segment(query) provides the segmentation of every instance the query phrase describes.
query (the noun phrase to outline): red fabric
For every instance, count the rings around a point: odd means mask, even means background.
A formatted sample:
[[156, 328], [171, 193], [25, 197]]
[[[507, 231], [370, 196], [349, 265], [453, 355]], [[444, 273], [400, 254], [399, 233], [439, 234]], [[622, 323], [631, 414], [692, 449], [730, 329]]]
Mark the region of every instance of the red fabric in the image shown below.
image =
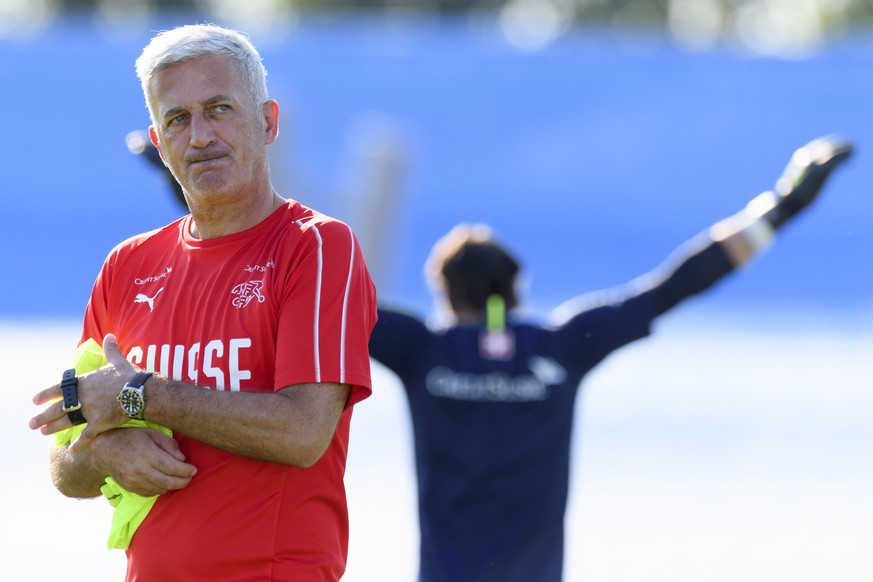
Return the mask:
[[367, 341], [376, 318], [375, 292], [354, 235], [346, 225], [290, 201], [262, 223], [244, 232], [203, 242], [189, 237], [190, 216], [161, 229], [130, 239], [112, 250], [98, 277], [86, 312], [82, 340], [114, 333], [128, 359], [143, 368], [186, 382], [221, 390], [274, 391], [293, 384], [313, 382], [341, 382], [353, 385], [349, 401], [327, 453], [313, 466], [305, 469], [246, 459], [176, 434], [187, 460], [199, 469], [190, 486], [161, 496], [133, 538], [128, 554], [128, 581], [172, 581], [337, 580], [344, 570], [348, 543], [348, 522], [343, 478], [352, 405], [371, 394]]

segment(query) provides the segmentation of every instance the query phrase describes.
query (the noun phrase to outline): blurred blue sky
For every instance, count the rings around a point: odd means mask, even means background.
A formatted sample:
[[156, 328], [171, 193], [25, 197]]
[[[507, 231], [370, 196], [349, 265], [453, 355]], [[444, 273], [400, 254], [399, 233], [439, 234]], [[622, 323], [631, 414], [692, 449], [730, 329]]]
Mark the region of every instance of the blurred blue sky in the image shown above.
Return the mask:
[[[656, 266], [672, 249], [713, 222], [740, 209], [754, 195], [771, 187], [795, 148], [820, 135], [837, 132], [857, 141], [859, 150], [811, 211], [790, 225], [767, 255], [696, 303], [701, 310], [810, 310], [848, 320], [873, 312], [873, 203], [868, 145], [873, 137], [869, 107], [873, 93], [873, 41], [863, 36], [832, 41], [809, 59], [752, 58], [723, 50], [695, 55], [665, 44], [625, 40], [598, 30], [577, 29], [539, 52], [519, 51], [494, 31], [457, 22], [410, 22], [406, 27], [375, 20], [334, 19], [304, 22], [283, 38], [252, 35], [268, 67], [271, 92], [282, 104], [281, 137], [273, 149], [274, 177], [282, 193], [349, 221], [366, 237], [376, 216], [390, 245], [370, 259], [379, 274], [380, 293], [426, 313], [431, 301], [420, 269], [433, 242], [458, 222], [485, 221], [518, 253], [528, 270], [528, 307], [540, 313], [576, 294], [622, 283]], [[124, 135], [149, 123], [132, 63], [154, 31], [183, 23], [169, 20], [136, 30], [108, 32], [85, 19], [60, 21], [35, 39], [0, 40], [3, 122], [0, 240], [3, 270], [14, 280], [0, 290], [0, 317], [79, 317], [100, 264], [111, 247], [125, 237], [163, 225], [181, 214], [160, 176], [125, 148]], [[395, 202], [377, 203], [369, 196], [371, 159], [385, 149], [400, 153], [405, 165]]]

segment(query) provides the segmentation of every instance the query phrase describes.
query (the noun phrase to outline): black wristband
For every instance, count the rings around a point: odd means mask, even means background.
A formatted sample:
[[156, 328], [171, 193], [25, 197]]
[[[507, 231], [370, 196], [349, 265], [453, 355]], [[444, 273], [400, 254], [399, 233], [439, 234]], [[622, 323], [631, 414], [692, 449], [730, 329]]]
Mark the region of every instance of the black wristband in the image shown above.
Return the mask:
[[63, 399], [62, 409], [67, 415], [72, 425], [84, 424], [87, 421], [82, 413], [77, 390], [77, 379], [75, 369], [68, 369], [63, 374], [61, 384], [61, 391]]
[[777, 230], [781, 228], [787, 220], [796, 214], [798, 209], [791, 206], [786, 202], [788, 201], [783, 199], [778, 201], [776, 205], [761, 217], [767, 220], [774, 230]]

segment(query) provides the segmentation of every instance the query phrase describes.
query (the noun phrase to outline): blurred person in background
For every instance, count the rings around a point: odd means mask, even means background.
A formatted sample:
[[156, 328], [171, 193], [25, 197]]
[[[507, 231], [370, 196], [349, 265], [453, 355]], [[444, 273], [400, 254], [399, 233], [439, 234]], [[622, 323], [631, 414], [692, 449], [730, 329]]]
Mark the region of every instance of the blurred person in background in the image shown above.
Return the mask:
[[182, 208], [187, 210], [187, 204], [181, 184], [175, 178], [170, 170], [165, 166], [160, 153], [156, 146], [151, 141], [148, 131], [138, 130], [134, 130], [125, 135], [125, 142], [130, 153], [138, 156], [142, 156], [151, 166], [162, 169], [160, 173], [166, 181], [174, 197], [175, 202]]
[[738, 213], [719, 222], [678, 248], [659, 268], [620, 287], [572, 299], [556, 309], [544, 323], [527, 322], [515, 315], [520, 264], [485, 225], [460, 225], [435, 244], [425, 268], [433, 289], [449, 310], [450, 324], [431, 327], [418, 317], [387, 307], [382, 300], [369, 346], [371, 357], [393, 371], [403, 383], [411, 411], [417, 479], [420, 533], [420, 582], [554, 582], [562, 580], [565, 511], [568, 494], [574, 401], [581, 381], [598, 363], [619, 348], [650, 334], [653, 321], [686, 299], [704, 291], [762, 251], [781, 227], [815, 199], [831, 172], [852, 154], [852, 145], [835, 138], [821, 138], [796, 151], [773, 191], [759, 195]]
[[[376, 317], [375, 292], [355, 235], [347, 225], [277, 194], [271, 179], [267, 151], [278, 135], [279, 105], [267, 96], [265, 73], [259, 53], [244, 35], [214, 25], [183, 26], [154, 36], [136, 63], [151, 118], [150, 139], [182, 190], [190, 214], [169, 225], [124, 241], [111, 251], [95, 283], [85, 313], [81, 342], [100, 341], [109, 365], [80, 377], [65, 372], [62, 382], [35, 395], [34, 403], [48, 406], [30, 421], [30, 427], [51, 434], [88, 422], [80, 437], [68, 446], [52, 450], [51, 476], [64, 495], [79, 498], [98, 497], [105, 479], [111, 476], [125, 489], [144, 496], [159, 496], [127, 548], [127, 581], [339, 580], [345, 569], [349, 531], [344, 476], [352, 407], [371, 393], [367, 342]], [[173, 437], [147, 428], [118, 428], [133, 418], [170, 428]]]

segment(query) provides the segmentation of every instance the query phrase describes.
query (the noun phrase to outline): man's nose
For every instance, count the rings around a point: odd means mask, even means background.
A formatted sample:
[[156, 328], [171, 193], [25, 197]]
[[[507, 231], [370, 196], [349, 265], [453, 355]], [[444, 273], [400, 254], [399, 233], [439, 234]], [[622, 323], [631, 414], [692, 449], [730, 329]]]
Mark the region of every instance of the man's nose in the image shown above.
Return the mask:
[[196, 112], [192, 114], [190, 124], [190, 145], [194, 147], [203, 148], [215, 141], [215, 136], [211, 121], [203, 112]]

